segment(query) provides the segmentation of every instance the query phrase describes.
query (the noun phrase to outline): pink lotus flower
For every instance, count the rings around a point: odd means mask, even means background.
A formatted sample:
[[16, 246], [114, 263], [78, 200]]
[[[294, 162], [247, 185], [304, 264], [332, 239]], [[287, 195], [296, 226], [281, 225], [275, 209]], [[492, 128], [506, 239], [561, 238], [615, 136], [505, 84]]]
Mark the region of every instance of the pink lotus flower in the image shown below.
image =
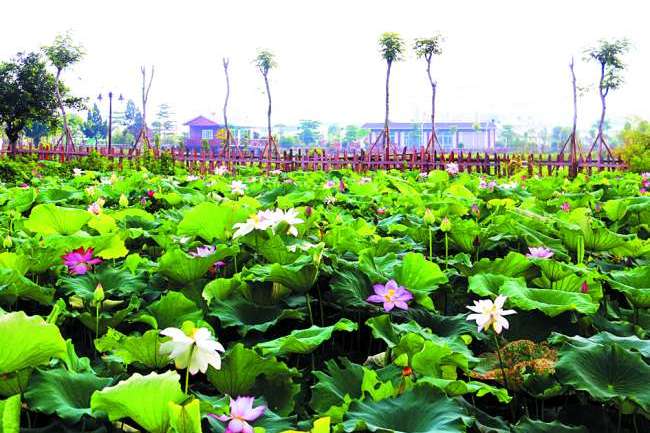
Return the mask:
[[378, 208], [376, 212], [378, 216], [379, 215], [384, 215], [386, 213], [386, 209], [382, 208]]
[[446, 170], [449, 175], [453, 176], [459, 173], [459, 167], [457, 163], [451, 162], [446, 164]]
[[374, 303], [383, 303], [383, 307], [386, 312], [390, 312], [395, 307], [404, 310], [408, 310], [407, 302], [413, 299], [412, 293], [402, 286], [399, 286], [395, 280], [390, 280], [385, 285], [379, 284], [374, 285], [373, 287], [375, 294], [368, 297], [366, 301]]
[[564, 202], [561, 206], [561, 210], [565, 212], [569, 212], [571, 208], [569, 203], [568, 202]]
[[230, 404], [230, 415], [222, 415], [208, 414], [208, 416], [212, 417], [222, 422], [228, 422], [228, 423], [225, 433], [253, 433], [253, 428], [250, 423], [256, 420], [263, 415], [266, 409], [264, 405], [253, 408], [254, 397], [244, 397], [238, 396], [234, 401], [231, 397]]
[[529, 247], [529, 253], [525, 255], [527, 256], [525, 257], [529, 258], [548, 259], [554, 255], [553, 251], [545, 247]]
[[196, 248], [196, 250], [189, 253], [192, 257], [198, 257], [202, 258], [207, 257], [215, 253], [216, 249], [216, 247], [211, 245], [203, 245], [205, 246], [200, 246]]
[[77, 275], [84, 275], [92, 266], [102, 262], [101, 258], [93, 258], [94, 251], [92, 247], [85, 249], [81, 247], [62, 256], [65, 267], [66, 265], [70, 274]]
[[471, 207], [471, 212], [476, 218], [480, 218], [480, 209], [478, 205], [479, 204], [474, 203]]
[[584, 281], [581, 285], [581, 293], [587, 294], [589, 290], [589, 287], [586, 281]]
[[154, 198], [155, 192], [156, 191], [150, 190], [147, 191], [147, 196], [150, 198]]
[[324, 188], [326, 189], [330, 189], [332, 188], [336, 185], [335, 181], [331, 180], [329, 180], [324, 184]]

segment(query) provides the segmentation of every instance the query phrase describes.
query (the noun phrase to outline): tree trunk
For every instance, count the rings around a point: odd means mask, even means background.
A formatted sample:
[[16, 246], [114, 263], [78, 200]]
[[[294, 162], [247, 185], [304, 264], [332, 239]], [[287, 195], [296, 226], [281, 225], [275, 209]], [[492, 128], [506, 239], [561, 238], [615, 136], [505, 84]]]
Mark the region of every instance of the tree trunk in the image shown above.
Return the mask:
[[392, 63], [391, 61], [387, 61], [387, 69], [385, 87], [385, 111], [384, 134], [384, 151], [386, 151], [390, 144], [389, 118], [389, 85], [390, 75]]
[[69, 129], [67, 120], [67, 116], [60, 92], [60, 76], [62, 70], [58, 69], [55, 79], [55, 94], [60, 110], [62, 114], [63, 124], [63, 131], [65, 142], [65, 149], [67, 152], [69, 145], [73, 143], [71, 143], [71, 134]]
[[596, 139], [598, 142], [598, 159], [600, 163], [602, 160], [602, 150], [604, 141], [603, 134], [603, 128], [606, 111], [606, 99], [607, 91], [603, 89], [603, 84], [605, 77], [605, 65], [603, 62], [601, 65], [601, 75], [599, 85], [599, 93], [601, 101], [602, 110], [601, 111], [601, 118], [600, 116], [598, 131]]
[[223, 63], [226, 81], [226, 94], [223, 109], [224, 125], [226, 132], [226, 141], [225, 139], [226, 148], [229, 148], [230, 138], [230, 133], [228, 125], [227, 110], [228, 103], [229, 99], [230, 88], [229, 79], [228, 68], [229, 62], [227, 58], [223, 58]]
[[431, 140], [433, 151], [435, 151], [435, 146], [437, 141], [437, 135], [435, 131], [435, 106], [436, 96], [437, 84], [432, 78], [430, 69], [431, 67], [431, 56], [427, 60], [427, 73], [430, 84], [432, 89], [431, 112], [431, 131], [432, 135]]
[[570, 64], [570, 68], [572, 77], [573, 105], [573, 120], [571, 136], [569, 137], [571, 149], [570, 150], [570, 162], [569, 177], [572, 179], [577, 176], [577, 116], [577, 91], [576, 78], [574, 68], [574, 62], [573, 57]]
[[272, 101], [269, 84], [267, 74], [264, 74], [265, 85], [268, 101], [267, 121], [268, 143], [267, 145], [269, 150], [269, 154], [270, 156], [272, 141], [271, 117], [272, 109]]
[[8, 140], [9, 138], [9, 146], [11, 157], [15, 159], [17, 152], [17, 150], [18, 134], [14, 134], [9, 132], [6, 133]]

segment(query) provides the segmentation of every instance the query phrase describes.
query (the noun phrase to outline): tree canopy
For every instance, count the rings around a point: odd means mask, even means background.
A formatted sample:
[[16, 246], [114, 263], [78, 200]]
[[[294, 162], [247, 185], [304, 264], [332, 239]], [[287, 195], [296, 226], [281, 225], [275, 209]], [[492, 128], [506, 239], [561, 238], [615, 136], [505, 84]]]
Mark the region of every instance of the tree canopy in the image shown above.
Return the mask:
[[52, 45], [43, 47], [43, 51], [49, 60], [58, 71], [61, 71], [80, 61], [85, 52], [82, 46], [75, 44], [70, 34], [68, 33], [57, 35]]
[[268, 50], [264, 49], [259, 49], [255, 58], [254, 61], [255, 64], [263, 75], [266, 76], [271, 68], [275, 68], [277, 65], [274, 54]]
[[626, 39], [621, 39], [612, 41], [602, 40], [597, 43], [599, 44], [585, 50], [585, 60], [598, 62], [601, 67], [601, 73], [600, 90], [603, 95], [607, 95], [610, 89], [614, 90], [620, 87], [623, 83], [622, 73], [625, 67], [622, 57], [630, 49], [630, 42]]
[[404, 56], [405, 44], [403, 40], [399, 34], [394, 32], [383, 32], [379, 39], [379, 46], [382, 57], [389, 63], [396, 61], [402, 60]]
[[429, 38], [416, 38], [414, 42], [413, 49], [417, 57], [425, 59], [429, 63], [434, 55], [438, 55], [442, 54], [442, 46], [443, 38], [441, 34], [437, 33]]
[[7, 136], [12, 145], [13, 150], [20, 134], [26, 127], [34, 122], [40, 122], [44, 124], [50, 124], [57, 111], [57, 101], [55, 97], [55, 78], [47, 69], [40, 54], [32, 52], [32, 53], [18, 53], [15, 58], [7, 62], [0, 62], [0, 124], [4, 129]]

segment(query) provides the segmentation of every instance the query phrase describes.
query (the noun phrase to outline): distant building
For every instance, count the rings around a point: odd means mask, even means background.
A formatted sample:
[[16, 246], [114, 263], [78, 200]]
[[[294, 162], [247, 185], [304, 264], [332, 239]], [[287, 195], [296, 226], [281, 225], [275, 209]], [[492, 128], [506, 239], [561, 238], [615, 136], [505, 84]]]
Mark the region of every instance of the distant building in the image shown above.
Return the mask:
[[[445, 150], [454, 150], [461, 149], [467, 151], [495, 151], [496, 135], [496, 125], [493, 120], [489, 122], [436, 122], [436, 132], [439, 144]], [[431, 135], [431, 123], [423, 123], [389, 122], [389, 126], [391, 138], [391, 142], [400, 148], [419, 149], [427, 144]], [[371, 146], [384, 128], [384, 123], [366, 123], [361, 127], [370, 131], [367, 141]]]
[[[185, 148], [192, 150], [200, 150], [205, 141], [211, 149], [216, 151], [222, 145], [225, 131], [222, 131], [225, 126], [203, 116], [199, 116], [183, 124], [189, 127], [188, 137], [185, 140]], [[229, 125], [234, 140], [233, 144], [238, 146], [254, 148], [260, 146], [259, 139], [259, 128], [233, 125]]]

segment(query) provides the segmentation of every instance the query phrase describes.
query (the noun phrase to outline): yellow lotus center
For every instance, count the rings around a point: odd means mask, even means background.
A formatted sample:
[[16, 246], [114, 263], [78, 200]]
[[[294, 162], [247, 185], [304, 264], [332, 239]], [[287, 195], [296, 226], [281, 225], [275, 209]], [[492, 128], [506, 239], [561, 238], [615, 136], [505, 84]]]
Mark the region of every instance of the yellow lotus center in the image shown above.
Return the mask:
[[388, 302], [392, 301], [393, 298], [395, 294], [395, 290], [393, 289], [389, 289], [387, 294], [383, 295], [387, 303]]

